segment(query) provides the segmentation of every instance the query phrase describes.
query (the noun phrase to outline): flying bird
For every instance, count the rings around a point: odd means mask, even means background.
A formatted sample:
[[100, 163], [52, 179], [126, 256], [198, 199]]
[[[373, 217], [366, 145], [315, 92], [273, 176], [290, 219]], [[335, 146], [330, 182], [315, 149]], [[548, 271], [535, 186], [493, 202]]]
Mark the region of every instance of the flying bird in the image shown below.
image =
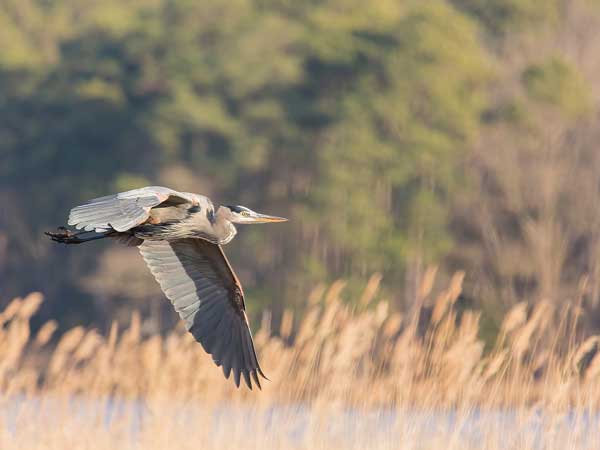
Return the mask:
[[113, 238], [128, 245], [138, 247], [147, 265], [162, 289], [184, 321], [187, 329], [211, 356], [214, 362], [221, 367], [226, 378], [232, 373], [235, 383], [239, 388], [241, 376], [251, 390], [253, 381], [261, 389], [260, 377], [266, 378], [258, 362], [246, 313], [243, 289], [222, 248], [234, 238], [237, 232], [235, 225], [287, 221], [285, 218], [261, 214], [243, 206], [220, 206], [216, 208], [208, 197], [194, 193], [180, 192], [165, 187], [151, 186], [93, 199], [71, 210], [68, 221], [77, 231], [61, 227], [55, 232], [45, 233], [54, 241], [67, 244], [77, 244], [105, 238]]

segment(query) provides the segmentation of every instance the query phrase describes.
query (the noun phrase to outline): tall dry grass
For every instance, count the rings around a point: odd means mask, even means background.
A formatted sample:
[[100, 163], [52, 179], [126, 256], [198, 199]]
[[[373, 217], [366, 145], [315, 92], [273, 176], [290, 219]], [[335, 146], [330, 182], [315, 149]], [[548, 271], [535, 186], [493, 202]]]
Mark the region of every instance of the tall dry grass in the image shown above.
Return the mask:
[[[541, 411], [556, 425], [565, 415], [579, 414], [594, 417], [600, 405], [600, 336], [582, 337], [578, 330], [579, 310], [576, 304], [557, 311], [550, 303], [518, 304], [506, 314], [496, 341], [487, 351], [480, 337], [480, 312], [456, 307], [461, 288], [462, 274], [456, 274], [447, 289], [433, 297], [431, 272], [421, 286], [417, 311], [408, 315], [392, 312], [387, 302], [377, 299], [379, 277], [373, 277], [356, 303], [342, 302], [344, 284], [340, 280], [327, 288], [318, 286], [309, 298], [307, 312], [300, 318], [286, 310], [279, 330], [273, 330], [266, 314], [255, 336], [258, 353], [269, 379], [262, 392], [236, 389], [183, 329], [177, 329], [165, 337], [143, 335], [140, 315], [134, 314], [128, 327], [120, 331], [115, 323], [105, 336], [96, 330], [76, 326], [55, 340], [56, 322], [48, 322], [32, 335], [29, 323], [42, 301], [40, 293], [13, 300], [0, 315], [0, 393], [6, 412], [16, 399], [32, 399], [23, 403], [38, 411], [42, 402], [51, 402], [51, 423], [42, 426], [39, 418], [31, 422], [23, 406], [12, 423], [0, 424], [0, 445], [22, 448], [49, 448], [37, 444], [54, 440], [63, 448], [73, 440], [81, 448], [119, 447], [169, 448], [168, 440], [179, 435], [178, 447], [183, 446], [191, 424], [177, 418], [173, 408], [201, 405], [202, 410], [179, 410], [205, 425], [191, 428], [205, 448], [217, 447], [221, 438], [238, 441], [238, 448], [318, 448], [349, 447], [336, 439], [323, 447], [332, 416], [353, 411], [363, 417], [351, 428], [359, 430], [367, 414], [393, 411], [397, 436], [402, 436], [402, 448], [469, 448], [461, 433], [450, 430], [419, 437], [427, 428], [397, 419], [409, 411], [432, 414], [448, 411], [462, 412], [466, 422], [473, 411], [516, 411], [525, 429], [530, 429], [529, 420]], [[291, 408], [309, 412], [278, 424], [278, 431], [297, 422], [309, 421], [304, 427], [301, 440], [286, 444], [286, 433], [264, 432], [250, 439], [245, 427], [275, 408]], [[137, 413], [107, 425], [105, 409], [91, 415], [80, 402], [117, 402], [123, 398], [153, 412], [136, 429], [135, 443], [131, 441], [131, 427]], [[214, 419], [214, 411], [224, 407], [253, 413], [237, 417], [235, 430], [221, 429]], [[389, 434], [375, 445], [368, 429], [351, 441], [379, 448], [401, 448], [395, 434]], [[492, 449], [505, 438], [501, 430], [492, 426], [483, 437]], [[554, 437], [547, 442], [554, 444], [577, 441], [574, 427], [563, 441]], [[526, 436], [512, 448], [529, 448]], [[589, 435], [587, 428], [576, 428], [580, 434]]]

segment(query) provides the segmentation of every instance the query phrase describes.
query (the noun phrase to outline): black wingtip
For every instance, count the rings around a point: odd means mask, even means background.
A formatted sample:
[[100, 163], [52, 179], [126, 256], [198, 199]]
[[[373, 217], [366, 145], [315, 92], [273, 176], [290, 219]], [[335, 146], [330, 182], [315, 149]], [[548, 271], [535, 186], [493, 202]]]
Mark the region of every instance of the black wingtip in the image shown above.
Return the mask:
[[270, 381], [271, 381], [264, 373], [260, 367], [260, 365], [257, 369], [258, 372], [265, 380]]
[[242, 371], [245, 383], [250, 390], [252, 390], [252, 385], [249, 372], [248, 370], [246, 370]]
[[261, 386], [259, 378], [256, 370], [252, 370], [251, 373], [253, 379], [256, 385], [259, 389], [260, 390], [262, 390], [262, 386]]

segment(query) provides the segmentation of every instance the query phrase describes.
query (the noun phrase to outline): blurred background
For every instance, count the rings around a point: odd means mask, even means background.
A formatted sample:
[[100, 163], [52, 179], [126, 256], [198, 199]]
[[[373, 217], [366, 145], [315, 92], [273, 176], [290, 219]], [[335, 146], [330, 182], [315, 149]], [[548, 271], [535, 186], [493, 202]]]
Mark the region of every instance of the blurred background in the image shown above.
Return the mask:
[[437, 267], [437, 281], [442, 286], [457, 269], [466, 273], [460, 304], [483, 310], [483, 332], [494, 335], [505, 312], [518, 301], [565, 303], [581, 297], [586, 327], [600, 329], [600, 125], [598, 121], [600, 86], [600, 0], [377, 0], [301, 0], [0, 0], [0, 309], [16, 296], [39, 290], [47, 297], [37, 320], [57, 319], [62, 330], [80, 323], [106, 328], [113, 318], [128, 323], [133, 309], [141, 309], [147, 333], [163, 330], [177, 320], [136, 250], [102, 242], [72, 247], [53, 245], [42, 233], [65, 223], [70, 208], [88, 199], [146, 185], [159, 185], [209, 195], [216, 203], [245, 205], [258, 211], [289, 217], [287, 225], [244, 227], [226, 250], [244, 285], [255, 325], [263, 310], [271, 310], [276, 329], [285, 307], [302, 314], [308, 293], [318, 284], [345, 278], [348, 302], [357, 297], [371, 276], [381, 277], [382, 295], [397, 311], [410, 311], [419, 300], [418, 287], [429, 267]]

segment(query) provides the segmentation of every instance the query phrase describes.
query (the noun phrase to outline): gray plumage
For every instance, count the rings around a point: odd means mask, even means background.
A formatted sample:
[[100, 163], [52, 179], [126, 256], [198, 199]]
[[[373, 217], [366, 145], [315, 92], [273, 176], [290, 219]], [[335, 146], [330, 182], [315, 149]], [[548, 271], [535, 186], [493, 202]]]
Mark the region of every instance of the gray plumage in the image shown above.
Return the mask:
[[216, 210], [210, 199], [202, 195], [175, 191], [166, 187], [152, 186], [94, 199], [72, 209], [67, 223], [82, 231], [76, 232], [61, 228], [56, 233], [46, 233], [55, 241], [70, 244], [77, 244], [107, 237], [114, 238], [125, 244], [138, 246], [147, 265], [185, 324], [187, 329], [212, 357], [214, 362], [221, 367], [226, 378], [232, 373], [237, 387], [242, 378], [251, 390], [253, 381], [260, 388], [259, 376], [266, 378], [258, 362], [245, 310], [245, 301], [242, 287], [222, 249], [237, 233], [234, 224], [281, 222], [287, 219], [257, 213], [242, 206], [221, 206]]

